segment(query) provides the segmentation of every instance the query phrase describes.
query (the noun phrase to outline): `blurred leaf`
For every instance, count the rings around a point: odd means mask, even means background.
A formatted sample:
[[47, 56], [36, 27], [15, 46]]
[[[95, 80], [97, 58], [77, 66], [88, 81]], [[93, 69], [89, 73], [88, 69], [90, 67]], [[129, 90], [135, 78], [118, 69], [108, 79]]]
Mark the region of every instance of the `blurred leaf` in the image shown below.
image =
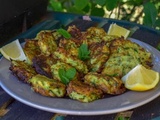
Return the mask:
[[90, 11], [91, 7], [91, 3], [87, 4], [87, 6], [82, 10], [86, 13], [88, 13]]
[[62, 3], [54, 0], [50, 0], [49, 3], [51, 4], [49, 4], [52, 9], [56, 11], [62, 11], [63, 9], [61, 4]]
[[143, 2], [143, 0], [134, 0], [136, 4], [137, 5], [141, 5]]
[[105, 12], [104, 13], [104, 9], [103, 8], [99, 8], [96, 7], [92, 8], [91, 13], [91, 15], [96, 16], [98, 16], [103, 17]]
[[106, 0], [106, 4], [105, 4], [108, 11], [112, 11], [115, 7], [116, 8], [119, 0]]
[[160, 18], [156, 20], [155, 25], [155, 26], [160, 27]]
[[[103, 14], [106, 14], [106, 17], [110, 16], [106, 13], [104, 11], [103, 9], [102, 9], [104, 5], [108, 11], [111, 11], [118, 7], [119, 11], [120, 11], [119, 18], [119, 19], [124, 20], [135, 22], [156, 28], [158, 30], [160, 30], [160, 20], [155, 17], [158, 17], [158, 13], [160, 13], [160, 4], [159, 0], [49, 0], [49, 3], [47, 7], [47, 10], [52, 11], [59, 11], [64, 12], [64, 10], [67, 12], [72, 13], [76, 13], [84, 15], [90, 15], [99, 16], [101, 17], [105, 15]], [[135, 11], [140, 8], [143, 4], [145, 2], [143, 12], [146, 15], [140, 14], [142, 13], [140, 10], [137, 16], [135, 16]], [[139, 20], [142, 19], [143, 19], [143, 23]], [[98, 8], [94, 6], [97, 6], [98, 3]], [[147, 1], [151, 1], [147, 3], [146, 3]], [[113, 13], [114, 15], [114, 12]]]
[[131, 5], [135, 6], [142, 5], [143, 1], [144, 0], [129, 0], [125, 2], [127, 5]]
[[89, 2], [89, 0], [75, 0], [74, 3], [75, 7], [80, 10], [84, 9], [87, 5]]
[[95, 0], [95, 4], [97, 4], [101, 6], [103, 6], [106, 2], [106, 0]]
[[144, 4], [144, 13], [145, 15], [143, 21], [145, 26], [146, 25], [152, 27], [155, 25], [157, 15], [157, 11], [156, 8], [153, 3], [147, 2], [149, 3]]
[[84, 11], [78, 9], [74, 6], [70, 7], [67, 9], [67, 12], [80, 14], [85, 14]]

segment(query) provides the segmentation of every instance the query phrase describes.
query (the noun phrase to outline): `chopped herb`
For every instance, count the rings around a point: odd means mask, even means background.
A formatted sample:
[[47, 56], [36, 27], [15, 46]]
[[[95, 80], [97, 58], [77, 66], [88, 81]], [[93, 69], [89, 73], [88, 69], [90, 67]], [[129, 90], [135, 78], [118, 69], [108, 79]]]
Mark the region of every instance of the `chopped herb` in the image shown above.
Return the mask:
[[64, 29], [61, 28], [56, 31], [64, 37], [68, 39], [72, 37], [71, 36], [69, 32]]
[[74, 77], [76, 74], [76, 69], [74, 68], [67, 69], [67, 70], [60, 68], [58, 71], [59, 76], [61, 80], [64, 84], [68, 84]]
[[82, 44], [79, 49], [78, 51], [78, 55], [79, 59], [84, 60], [86, 60], [90, 58], [90, 52], [88, 48], [87, 44]]

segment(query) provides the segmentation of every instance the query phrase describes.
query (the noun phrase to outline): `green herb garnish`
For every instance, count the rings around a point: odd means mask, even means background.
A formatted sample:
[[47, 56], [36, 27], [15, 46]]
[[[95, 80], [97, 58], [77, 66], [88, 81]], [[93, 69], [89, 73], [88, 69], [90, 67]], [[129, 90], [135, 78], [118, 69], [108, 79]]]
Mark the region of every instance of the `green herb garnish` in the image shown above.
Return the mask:
[[64, 68], [60, 68], [58, 71], [59, 76], [61, 80], [64, 84], [67, 84], [75, 77], [76, 73], [76, 69], [74, 68], [70, 68], [66, 70]]
[[71, 36], [69, 32], [64, 29], [60, 28], [61, 29], [57, 29], [57, 32], [63, 36], [63, 37], [68, 39], [72, 37]]
[[90, 52], [88, 48], [87, 44], [82, 44], [79, 49], [78, 51], [78, 55], [79, 59], [84, 60], [86, 60], [90, 58]]

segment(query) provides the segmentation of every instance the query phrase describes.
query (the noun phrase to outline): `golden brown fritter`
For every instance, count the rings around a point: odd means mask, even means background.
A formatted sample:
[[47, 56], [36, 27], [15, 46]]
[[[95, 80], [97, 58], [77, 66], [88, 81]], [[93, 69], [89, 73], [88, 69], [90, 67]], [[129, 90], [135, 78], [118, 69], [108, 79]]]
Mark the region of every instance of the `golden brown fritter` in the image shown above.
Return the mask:
[[70, 26], [69, 26], [67, 30], [73, 38], [77, 39], [79, 39], [77, 40], [82, 39], [83, 35], [82, 37], [82, 32], [74, 25]]
[[86, 84], [81, 81], [76, 80], [72, 80], [72, 82], [71, 80], [67, 88], [67, 93], [70, 98], [77, 100], [81, 102], [91, 102], [95, 100], [99, 99], [103, 97], [103, 92], [101, 90], [94, 87], [90, 86]]
[[105, 93], [108, 94], [116, 95], [117, 94], [121, 94], [125, 92], [126, 91], [126, 87], [125, 89], [123, 82], [122, 84], [122, 80], [118, 78], [105, 75], [99, 74], [95, 72], [91, 72], [87, 74], [86, 74], [84, 78], [84, 82], [87, 84], [91, 85], [100, 89]]
[[57, 58], [58, 59], [61, 61], [70, 65], [77, 69], [79, 72], [86, 74], [88, 71], [87, 65], [82, 61], [79, 59], [75, 57], [74, 57], [68, 52], [64, 49], [62, 48], [58, 48], [54, 53], [54, 54]]
[[26, 83], [27, 83], [29, 79], [30, 79], [37, 74], [34, 68], [30, 65], [23, 61], [11, 61], [11, 66], [10, 64], [9, 70], [11, 70], [13, 75], [15, 76], [20, 80]]
[[81, 41], [80, 40], [72, 39], [62, 39], [61, 41], [60, 39], [59, 47], [60, 47], [66, 50], [66, 51], [70, 51], [68, 52], [73, 56], [78, 57], [78, 48], [80, 47], [81, 43]]
[[91, 27], [87, 29], [87, 30], [83, 36], [86, 36], [82, 38], [86, 38], [87, 40], [88, 45], [92, 44], [90, 43], [95, 43], [99, 42], [106, 41], [106, 42], [111, 41], [117, 38], [120, 38], [118, 36], [108, 35], [107, 35], [106, 31], [102, 28], [95, 27]]
[[105, 66], [103, 70], [102, 69], [102, 74], [108, 75], [111, 76], [116, 76], [121, 78], [121, 77], [127, 73], [133, 68], [140, 63], [139, 62], [136, 58], [135, 60], [134, 57], [130, 55], [116, 54], [112, 54], [109, 58], [107, 62], [106, 61]]
[[30, 79], [29, 79], [28, 83], [29, 82], [32, 88], [35, 92], [39, 93], [44, 96], [55, 97], [64, 97], [66, 93], [66, 86], [62, 83], [53, 79], [51, 79], [45, 76], [38, 74], [34, 76]]
[[148, 68], [151, 68], [152, 66], [152, 64], [151, 53], [146, 51], [146, 50], [137, 44], [133, 42], [132, 42], [129, 40], [115, 39], [117, 40], [112, 41], [110, 47], [110, 51], [113, 53], [117, 53], [121, 54], [122, 52], [122, 54], [134, 56], [134, 58], [139, 60], [140, 64], [142, 64], [144, 66]]
[[106, 42], [102, 41], [102, 42], [95, 43], [91, 43], [89, 47], [90, 53], [90, 59], [87, 61], [90, 71], [102, 72], [101, 71], [104, 66], [104, 63], [108, 60], [110, 52], [109, 47], [106, 46]]
[[96, 37], [98, 41], [95, 42], [100, 42], [103, 37], [107, 35], [107, 34], [104, 30], [103, 28], [93, 27], [89, 27], [91, 28], [88, 28], [86, 32], [87, 36], [87, 38], [91, 38], [89, 39], [95, 38], [96, 41]]
[[47, 56], [51, 55], [57, 48], [57, 44], [54, 37], [52, 33], [53, 32], [48, 30], [44, 30], [42, 31], [41, 31], [37, 34], [36, 39], [38, 39], [38, 45], [43, 55], [44, 54]]
[[83, 38], [83, 34], [74, 24], [73, 26], [69, 26], [67, 31], [71, 34], [72, 37], [69, 39], [61, 39], [59, 45], [59, 47], [64, 48], [62, 49], [66, 49], [65, 50], [70, 52], [72, 56], [78, 57], [78, 49], [82, 43], [84, 39]]
[[50, 78], [52, 78], [51, 67], [54, 63], [56, 63], [57, 60], [55, 59], [51, 56], [46, 56], [42, 54], [40, 55], [38, 55], [34, 57], [32, 61], [33, 61], [33, 65], [37, 73], [42, 74], [40, 75], [44, 75]]
[[28, 64], [32, 64], [32, 59], [35, 58], [33, 57], [38, 55], [41, 54], [41, 50], [39, 48], [38, 44], [38, 40], [34, 39], [27, 39], [25, 44], [23, 48], [25, 54], [27, 58], [27, 62]]
[[113, 76], [121, 77], [125, 75], [132, 69], [136, 66], [136, 65], [141, 64], [147, 68], [151, 68], [151, 53], [148, 52], [143, 48], [137, 44], [132, 42], [128, 40], [120, 39], [115, 39], [117, 40], [113, 40], [110, 45], [110, 49], [111, 53], [109, 59], [106, 61], [104, 69], [102, 70], [102, 74]]

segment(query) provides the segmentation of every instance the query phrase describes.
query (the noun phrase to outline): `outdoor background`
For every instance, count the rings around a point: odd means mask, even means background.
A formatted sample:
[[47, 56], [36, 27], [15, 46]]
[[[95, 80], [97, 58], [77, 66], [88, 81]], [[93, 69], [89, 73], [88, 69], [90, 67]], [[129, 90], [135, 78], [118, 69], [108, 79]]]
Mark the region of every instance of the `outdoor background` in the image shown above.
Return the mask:
[[63, 12], [74, 13], [84, 15], [89, 15], [103, 17], [107, 18], [111, 18], [119, 20], [124, 20], [141, 24], [151, 27], [159, 31], [160, 31], [160, 0], [49, 0], [48, 9], [48, 11], [58, 11]]

